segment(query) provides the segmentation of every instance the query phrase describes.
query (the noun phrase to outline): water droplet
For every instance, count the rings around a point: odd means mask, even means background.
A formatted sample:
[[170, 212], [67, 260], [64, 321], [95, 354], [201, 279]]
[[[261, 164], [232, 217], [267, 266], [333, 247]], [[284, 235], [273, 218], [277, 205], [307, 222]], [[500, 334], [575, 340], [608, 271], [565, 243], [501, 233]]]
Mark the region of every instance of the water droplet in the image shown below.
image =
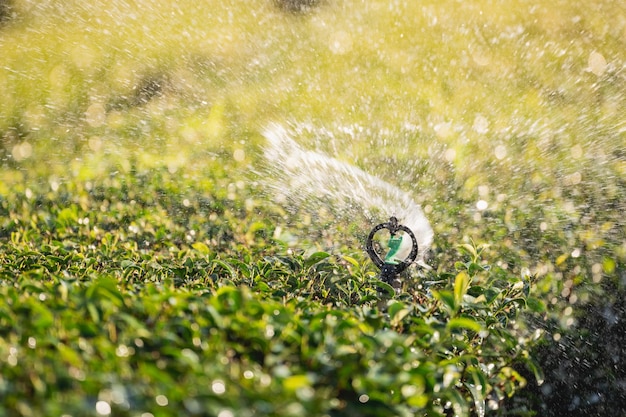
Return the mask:
[[14, 160], [18, 162], [29, 158], [32, 154], [33, 149], [31, 144], [25, 141], [12, 147], [12, 156]]
[[233, 153], [233, 157], [235, 161], [239, 162], [243, 162], [245, 159], [245, 151], [242, 149], [236, 149]]
[[594, 74], [598, 76], [603, 75], [606, 70], [608, 65], [606, 60], [603, 55], [595, 51], [593, 51], [590, 55], [588, 59], [588, 70]]
[[489, 122], [485, 117], [481, 115], [477, 115], [475, 118], [472, 128], [474, 131], [480, 134], [486, 134], [489, 130]]
[[10, 347], [9, 350], [9, 354], [7, 358], [7, 361], [10, 366], [16, 366], [18, 362], [17, 354], [18, 356], [18, 350], [14, 347]]
[[494, 152], [495, 157], [500, 160], [504, 159], [507, 155], [507, 150], [505, 146], [503, 145], [499, 145], [495, 147]]
[[100, 127], [105, 123], [106, 119], [106, 110], [104, 105], [100, 103], [92, 103], [87, 109], [85, 113], [85, 119], [87, 123], [92, 127]]
[[127, 346], [123, 344], [122, 344], [118, 346], [116, 350], [116, 355], [119, 357], [128, 357], [129, 355], [129, 350]]
[[96, 404], [95, 409], [96, 407], [96, 412], [100, 415], [104, 415], [106, 416], [111, 414], [111, 407], [109, 403], [105, 401], [97, 401]]
[[221, 380], [214, 380], [212, 384], [212, 390], [215, 394], [220, 395], [224, 394], [226, 390], [226, 388], [225, 383]]
[[266, 387], [270, 385], [272, 380], [271, 376], [265, 374], [261, 376], [259, 381], [262, 386]]
[[341, 30], [332, 34], [329, 43], [329, 47], [332, 53], [340, 55], [349, 52], [352, 48], [352, 38], [350, 34], [345, 31]]
[[456, 151], [453, 149], [447, 149], [444, 154], [444, 158], [449, 162], [453, 162], [456, 157]]

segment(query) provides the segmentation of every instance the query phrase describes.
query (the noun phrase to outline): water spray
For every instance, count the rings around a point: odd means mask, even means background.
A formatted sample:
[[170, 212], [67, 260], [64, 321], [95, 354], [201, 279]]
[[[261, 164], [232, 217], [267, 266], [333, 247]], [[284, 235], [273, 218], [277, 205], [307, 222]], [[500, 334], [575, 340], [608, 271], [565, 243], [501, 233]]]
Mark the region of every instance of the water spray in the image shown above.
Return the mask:
[[[418, 252], [418, 245], [416, 237], [409, 227], [398, 223], [397, 218], [392, 216], [388, 222], [379, 224], [372, 229], [367, 239], [366, 248], [368, 254], [373, 262], [380, 270], [380, 280], [389, 284], [416, 259]], [[373, 244], [373, 239], [376, 233], [383, 229], [388, 229], [391, 235], [388, 242], [388, 251], [383, 260], [374, 249]], [[399, 235], [400, 230], [404, 232], [411, 238], [411, 251], [407, 257], [402, 260], [401, 251], [403, 237]]]
[[[357, 167], [327, 155], [304, 148], [293, 139], [293, 135], [302, 133], [278, 124], [272, 124], [263, 132], [268, 142], [263, 152], [267, 162], [259, 175], [263, 183], [274, 196], [278, 196], [286, 208], [295, 207], [317, 214], [323, 208], [339, 214], [349, 221], [361, 220], [369, 223], [371, 219], [380, 216], [391, 216], [388, 221], [375, 226], [371, 232], [367, 241], [367, 252], [374, 263], [380, 270], [380, 280], [390, 283], [413, 262], [420, 264], [426, 250], [433, 241], [433, 231], [419, 204], [407, 193], [390, 183]], [[392, 234], [387, 244], [388, 253], [381, 258], [372, 245], [374, 236], [384, 228]], [[334, 141], [334, 137], [322, 129], [313, 131], [320, 141]]]

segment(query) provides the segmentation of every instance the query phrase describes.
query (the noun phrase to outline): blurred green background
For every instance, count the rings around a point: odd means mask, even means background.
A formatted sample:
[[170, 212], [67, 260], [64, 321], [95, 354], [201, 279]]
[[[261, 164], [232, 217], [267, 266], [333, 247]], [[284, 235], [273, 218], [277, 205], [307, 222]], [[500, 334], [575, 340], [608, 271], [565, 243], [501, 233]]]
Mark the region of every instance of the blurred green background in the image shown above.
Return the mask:
[[[245, 236], [249, 216], [273, 204], [272, 196], [257, 190], [255, 173], [267, 162], [260, 155], [263, 128], [273, 121], [293, 128], [303, 147], [321, 150], [407, 190], [421, 203], [436, 232], [430, 262], [436, 270], [447, 267], [456, 257], [456, 245], [472, 241], [488, 245], [484, 256], [516, 274], [537, 276], [536, 292], [549, 307], [543, 316], [528, 318], [536, 326], [548, 329], [545, 349], [536, 352], [547, 368], [545, 384], [526, 395], [554, 414], [605, 412], [601, 405], [625, 403], [624, 309], [626, 244], [626, 33], [626, 14], [620, 1], [495, 1], [321, 0], [299, 9], [268, 0], [253, 1], [53, 1], [1, 0], [0, 7], [0, 196], [7, 197], [17, 192], [33, 196], [67, 187], [77, 194], [125, 174], [164, 168], [184, 196], [187, 185], [230, 198], [241, 225], [232, 226]], [[360, 248], [356, 236], [330, 230], [331, 240]], [[286, 226], [305, 237], [313, 226], [292, 222]], [[1, 219], [7, 231], [12, 219]]]

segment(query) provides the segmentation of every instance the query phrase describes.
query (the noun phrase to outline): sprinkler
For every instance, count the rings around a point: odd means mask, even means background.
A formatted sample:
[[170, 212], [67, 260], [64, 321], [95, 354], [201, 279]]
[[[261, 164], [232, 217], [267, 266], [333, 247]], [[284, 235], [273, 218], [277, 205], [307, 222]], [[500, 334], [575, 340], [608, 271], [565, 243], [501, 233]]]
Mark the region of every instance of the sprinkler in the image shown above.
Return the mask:
[[[373, 228], [368, 237], [366, 244], [366, 250], [371, 259], [380, 270], [380, 280], [389, 284], [416, 259], [418, 251], [418, 246], [416, 238], [414, 234], [408, 227], [398, 223], [397, 218], [392, 216], [388, 222], [379, 224]], [[373, 239], [375, 234], [382, 229], [388, 229], [391, 235], [388, 244], [388, 251], [383, 261], [373, 247]], [[399, 231], [403, 231], [409, 235], [412, 241], [412, 249], [409, 255], [403, 260], [396, 257], [400, 248], [402, 240], [402, 236], [397, 235]]]

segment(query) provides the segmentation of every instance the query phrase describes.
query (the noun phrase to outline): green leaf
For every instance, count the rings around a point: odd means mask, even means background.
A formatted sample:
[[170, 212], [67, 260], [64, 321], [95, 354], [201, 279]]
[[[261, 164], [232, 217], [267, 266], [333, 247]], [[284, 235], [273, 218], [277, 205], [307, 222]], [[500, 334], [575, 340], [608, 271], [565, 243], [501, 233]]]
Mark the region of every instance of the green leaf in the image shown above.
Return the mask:
[[137, 267], [136, 263], [130, 260], [126, 259], [125, 259], [120, 262], [120, 266], [122, 269], [135, 268]]
[[260, 281], [256, 281], [255, 284], [254, 288], [263, 293], [269, 292], [271, 289], [269, 285], [268, 284], [264, 282], [259, 280]]
[[191, 245], [193, 249], [204, 255], [208, 255], [212, 254], [210, 249], [205, 243], [201, 242], [196, 242]]
[[437, 290], [432, 290], [433, 296], [444, 304], [451, 314], [456, 313], [456, 307], [454, 295], [451, 291], [447, 290], [435, 291]]
[[222, 312], [238, 311], [242, 306], [244, 298], [244, 295], [240, 289], [228, 286], [226, 286], [219, 289], [216, 294], [217, 307], [221, 309]]
[[614, 259], [608, 257], [604, 257], [603, 259], [602, 266], [603, 271], [607, 274], [613, 274], [615, 271], [616, 267], [616, 263]]
[[392, 317], [392, 318], [390, 322], [392, 326], [398, 326], [402, 321], [405, 318], [410, 315], [411, 311], [410, 309], [403, 309], [399, 311]]
[[100, 300], [107, 300], [112, 301], [115, 305], [120, 306], [124, 304], [124, 298], [117, 286], [118, 284], [116, 279], [108, 277], [103, 277], [93, 282], [86, 291], [86, 294], [89, 299], [93, 301]]
[[82, 367], [82, 361], [81, 357], [76, 350], [69, 347], [62, 343], [58, 343], [55, 348], [59, 351], [60, 358], [68, 364], [75, 367]]
[[404, 303], [394, 300], [392, 300], [389, 304], [388, 308], [388, 312], [391, 317], [392, 317], [398, 312], [406, 308], [406, 306]]
[[207, 305], [207, 310], [210, 315], [211, 316], [216, 327], [222, 329], [225, 327], [225, 320], [215, 307], [211, 305], [209, 305], [208, 307]]
[[92, 321], [95, 323], [100, 323], [100, 316], [99, 312], [97, 308], [93, 302], [88, 302], [86, 306]]
[[360, 298], [359, 303], [361, 304], [365, 304], [371, 301], [376, 300], [379, 298], [377, 295], [372, 294], [368, 294]]
[[58, 225], [63, 226], [70, 226], [77, 223], [78, 212], [76, 206], [71, 206], [63, 209], [58, 213], [56, 221]]
[[447, 327], [449, 330], [460, 329], [465, 329], [473, 331], [477, 333], [481, 331], [482, 327], [480, 323], [471, 318], [467, 317], [457, 317], [452, 319], [447, 323]]
[[310, 255], [304, 262], [305, 267], [310, 267], [314, 265], [331, 256], [329, 253], [320, 251], [321, 252], [316, 252]]
[[376, 284], [382, 292], [391, 297], [395, 295], [395, 289], [390, 285], [382, 281], [376, 281]]
[[346, 261], [355, 267], [359, 268], [359, 262], [355, 259], [352, 257], [345, 255], [344, 256], [343, 254], [342, 259]]
[[537, 298], [534, 297], [530, 297], [526, 299], [526, 306], [532, 311], [536, 313], [542, 313], [546, 311], [546, 307], [544, 302], [541, 300]]
[[119, 316], [122, 321], [125, 322], [128, 327], [128, 331], [132, 332], [133, 336], [140, 338], [149, 338], [151, 335], [150, 331], [147, 330], [144, 322], [140, 321], [136, 318], [129, 314], [121, 313]]
[[389, 315], [391, 318], [390, 322], [392, 326], [398, 326], [402, 321], [405, 318], [411, 313], [411, 309], [406, 307], [404, 303], [400, 302], [394, 302], [389, 306], [388, 311]]
[[472, 257], [472, 260], [476, 260], [478, 257], [478, 253], [476, 248], [474, 245], [467, 243], [463, 243], [465, 244], [460, 244], [459, 247], [469, 255]]
[[288, 377], [283, 381], [283, 385], [285, 389], [292, 392], [297, 390], [303, 388], [309, 387], [311, 384], [309, 379], [306, 374], [301, 374], [299, 375], [293, 375]]
[[484, 294], [485, 290], [485, 288], [481, 286], [477, 285], [475, 285], [468, 288], [467, 294], [472, 296], [473, 297], [478, 297], [483, 294]]
[[463, 301], [463, 297], [467, 292], [470, 283], [470, 279], [469, 275], [465, 272], [461, 272], [456, 275], [454, 285], [454, 295], [455, 311], [458, 311]]
[[487, 380], [483, 372], [479, 369], [473, 366], [468, 366], [465, 371], [468, 376], [466, 380], [465, 385], [470, 392], [474, 401], [474, 410], [478, 417], [485, 417], [485, 399], [487, 388]]
[[485, 299], [486, 297], [487, 304], [490, 304], [494, 302], [500, 294], [501, 290], [494, 288], [489, 288], [484, 291]]
[[454, 264], [454, 266], [457, 271], [466, 270], [467, 268], [467, 264], [463, 262], [459, 261], [456, 261]]
[[545, 378], [543, 370], [533, 357], [526, 357], [524, 362], [528, 370], [530, 370], [533, 374], [538, 385], [542, 385], [545, 380]]
[[237, 274], [234, 268], [229, 264], [223, 261], [218, 259], [215, 259], [211, 261], [211, 262], [216, 265], [227, 271], [231, 279], [235, 279], [237, 276]]
[[484, 271], [484, 270], [483, 266], [477, 263], [473, 262], [469, 263], [467, 270], [470, 275], [472, 276], [478, 273], [479, 272]]
[[33, 304], [31, 321], [34, 326], [40, 328], [46, 328], [53, 324], [54, 320], [54, 317], [51, 311], [44, 305], [37, 302]]

